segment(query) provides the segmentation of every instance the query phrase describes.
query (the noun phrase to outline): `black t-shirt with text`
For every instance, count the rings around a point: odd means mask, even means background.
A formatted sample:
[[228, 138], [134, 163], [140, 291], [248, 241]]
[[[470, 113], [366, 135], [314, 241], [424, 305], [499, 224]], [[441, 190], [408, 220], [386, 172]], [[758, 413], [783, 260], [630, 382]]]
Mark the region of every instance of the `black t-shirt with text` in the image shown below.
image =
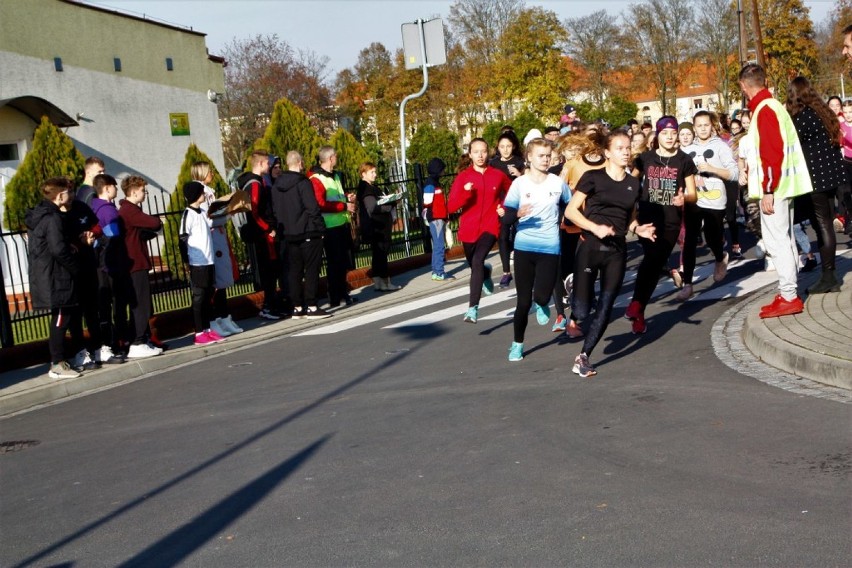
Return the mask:
[[642, 179], [642, 192], [637, 220], [642, 224], [653, 223], [660, 231], [666, 226], [679, 229], [682, 218], [682, 207], [672, 206], [672, 200], [679, 189], [685, 193], [685, 178], [699, 173], [692, 159], [681, 150], [677, 150], [676, 154], [665, 158], [658, 155], [655, 150], [649, 150], [639, 155], [636, 159], [635, 166], [640, 172]]
[[[628, 174], [621, 182], [611, 178], [605, 169], [587, 171], [580, 179], [575, 190], [586, 195], [584, 206], [584, 214], [586, 218], [597, 224], [612, 226], [616, 234], [615, 239], [622, 242], [625, 240], [627, 231], [634, 208], [640, 196], [640, 187], [638, 179]], [[583, 231], [584, 236], [595, 238], [589, 231]]]

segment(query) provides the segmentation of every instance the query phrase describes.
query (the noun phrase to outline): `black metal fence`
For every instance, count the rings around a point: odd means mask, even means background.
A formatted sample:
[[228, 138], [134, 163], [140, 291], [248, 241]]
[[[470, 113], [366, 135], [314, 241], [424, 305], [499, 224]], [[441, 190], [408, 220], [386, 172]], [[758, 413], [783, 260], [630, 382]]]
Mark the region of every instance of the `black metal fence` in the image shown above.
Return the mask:
[[[49, 310], [33, 310], [29, 294], [29, 287], [26, 231], [4, 229], [0, 230], [0, 277], [4, 285], [0, 288], [0, 345], [4, 348], [23, 343], [46, 339], [50, 322]], [[163, 223], [163, 233], [148, 243], [153, 266], [149, 274], [155, 314], [189, 307], [192, 303], [188, 279], [177, 248], [179, 219], [183, 209], [168, 211], [168, 193], [149, 197], [143, 208], [147, 213], [158, 216]], [[397, 202], [397, 224], [394, 229], [389, 260], [398, 260], [431, 251], [431, 239], [419, 213], [422, 209], [423, 170], [415, 165], [412, 177], [378, 185], [387, 192], [403, 190], [407, 199]], [[238, 278], [228, 290], [228, 297], [246, 295], [259, 289], [259, 280], [252, 262], [252, 249], [238, 238], [234, 229], [229, 229], [229, 239], [238, 267]], [[369, 243], [360, 243], [355, 253], [355, 268], [369, 267], [371, 260]], [[455, 236], [458, 221], [450, 221]], [[448, 186], [454, 175], [448, 175], [444, 183]], [[321, 274], [326, 274], [324, 262]]]

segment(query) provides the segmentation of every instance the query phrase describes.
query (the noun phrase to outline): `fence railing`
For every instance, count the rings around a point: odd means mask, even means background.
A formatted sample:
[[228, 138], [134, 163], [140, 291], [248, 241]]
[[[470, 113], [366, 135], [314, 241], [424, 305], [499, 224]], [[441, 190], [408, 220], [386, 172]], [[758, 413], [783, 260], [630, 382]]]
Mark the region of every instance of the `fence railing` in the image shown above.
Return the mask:
[[[47, 339], [50, 322], [49, 310], [37, 310], [33, 308], [29, 293], [27, 231], [1, 228], [0, 233], [0, 275], [3, 285], [0, 289], [0, 345], [4, 348], [18, 344]], [[191, 307], [191, 294], [187, 275], [178, 251], [178, 227], [182, 209], [168, 211], [168, 195], [150, 196], [142, 208], [149, 214], [158, 216], [163, 223], [163, 233], [147, 243], [153, 267], [149, 274], [154, 314]], [[404, 190], [405, 199], [396, 202], [398, 221], [394, 229], [389, 257], [390, 262], [432, 251], [428, 228], [421, 219], [423, 177], [421, 168], [415, 165], [412, 176], [402, 179], [393, 179], [378, 186], [387, 192]], [[235, 231], [229, 229], [229, 239], [237, 263], [238, 277], [234, 285], [228, 288], [228, 297], [245, 295], [260, 289], [258, 275], [253, 265], [253, 250], [237, 237]], [[371, 255], [369, 243], [360, 243], [355, 252], [355, 269], [371, 266]], [[453, 231], [457, 231], [457, 220], [450, 223]], [[448, 186], [453, 176], [448, 175], [444, 185]], [[322, 275], [326, 274], [323, 260]], [[405, 215], [408, 224], [402, 223]]]

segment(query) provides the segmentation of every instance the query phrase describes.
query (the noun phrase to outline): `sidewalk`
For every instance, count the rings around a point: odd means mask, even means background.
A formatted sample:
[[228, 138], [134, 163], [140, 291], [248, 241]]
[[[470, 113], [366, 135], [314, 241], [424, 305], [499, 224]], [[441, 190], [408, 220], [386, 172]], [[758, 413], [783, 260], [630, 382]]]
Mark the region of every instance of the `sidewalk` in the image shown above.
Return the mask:
[[[374, 292], [371, 285], [352, 292], [359, 302], [354, 305], [330, 310], [336, 315], [330, 320], [286, 320], [271, 322], [254, 318], [238, 321], [246, 332], [231, 337], [223, 343], [200, 347], [192, 346], [192, 334], [169, 341], [170, 349], [162, 355], [86, 372], [77, 379], [55, 380], [46, 377], [47, 365], [42, 365], [0, 373], [0, 417], [42, 405], [138, 379], [146, 375], [240, 348], [250, 347], [338, 319], [353, 317], [468, 284], [469, 272], [465, 260], [447, 261], [447, 269], [456, 279], [435, 283], [427, 266], [393, 277], [395, 283], [403, 285], [402, 291], [384, 293]], [[749, 349], [769, 365], [821, 383], [852, 390], [852, 258], [837, 256], [838, 276], [845, 278], [842, 292], [810, 297], [806, 301], [806, 311], [801, 315], [762, 320], [758, 316], [760, 306], [770, 302], [776, 293], [774, 284], [742, 299], [740, 303], [749, 313], [742, 332], [744, 341]], [[817, 271], [800, 277], [800, 289], [806, 289], [820, 276]], [[495, 252], [489, 261], [496, 267], [499, 263]]]

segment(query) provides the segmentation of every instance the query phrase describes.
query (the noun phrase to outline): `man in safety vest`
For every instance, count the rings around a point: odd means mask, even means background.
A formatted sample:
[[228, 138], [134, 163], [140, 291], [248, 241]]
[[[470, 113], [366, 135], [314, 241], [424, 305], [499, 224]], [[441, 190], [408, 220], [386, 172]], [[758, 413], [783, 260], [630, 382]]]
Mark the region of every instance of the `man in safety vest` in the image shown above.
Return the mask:
[[812, 191], [811, 181], [797, 133], [791, 118], [783, 105], [774, 98], [766, 87], [766, 75], [764, 69], [756, 64], [747, 64], [739, 73], [739, 84], [742, 91], [749, 100], [748, 106], [752, 116], [748, 135], [755, 149], [756, 170], [748, 179], [749, 198], [759, 200], [763, 241], [768, 253], [772, 258], [779, 278], [779, 292], [771, 303], [761, 308], [760, 317], [767, 318], [796, 314], [803, 311], [803, 303], [797, 292], [797, 251], [792, 229], [792, 208], [793, 198]]
[[326, 229], [323, 241], [327, 265], [327, 283], [330, 307], [338, 307], [342, 301], [348, 306], [357, 301], [349, 295], [347, 281], [347, 272], [353, 265], [353, 244], [350, 223], [351, 215], [355, 209], [354, 194], [346, 196], [339, 175], [333, 170], [337, 163], [337, 155], [333, 146], [322, 146], [318, 153], [319, 166], [313, 168], [310, 176], [317, 202], [320, 208]]

